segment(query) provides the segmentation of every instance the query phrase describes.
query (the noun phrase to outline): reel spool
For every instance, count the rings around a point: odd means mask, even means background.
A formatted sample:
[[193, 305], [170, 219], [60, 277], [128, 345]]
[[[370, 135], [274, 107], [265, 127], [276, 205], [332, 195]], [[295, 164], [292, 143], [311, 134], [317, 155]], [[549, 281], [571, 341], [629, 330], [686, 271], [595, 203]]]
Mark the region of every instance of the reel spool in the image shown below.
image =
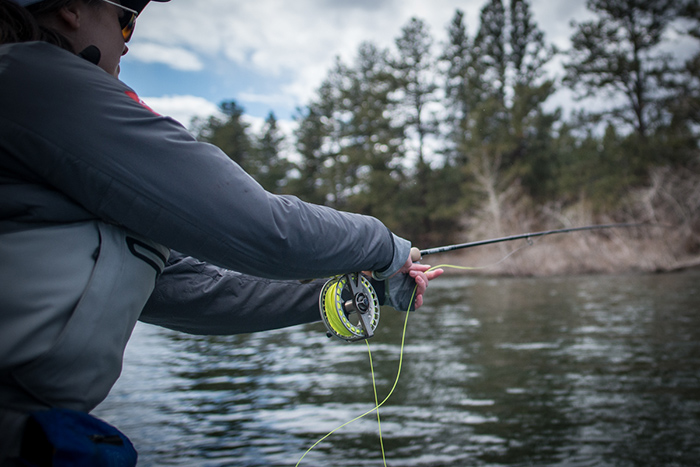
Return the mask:
[[353, 273], [335, 277], [326, 282], [320, 294], [319, 301], [320, 314], [327, 329], [329, 337], [334, 336], [347, 341], [355, 341], [367, 339], [372, 337], [379, 321], [380, 311], [379, 300], [376, 293], [368, 279], [360, 273]]

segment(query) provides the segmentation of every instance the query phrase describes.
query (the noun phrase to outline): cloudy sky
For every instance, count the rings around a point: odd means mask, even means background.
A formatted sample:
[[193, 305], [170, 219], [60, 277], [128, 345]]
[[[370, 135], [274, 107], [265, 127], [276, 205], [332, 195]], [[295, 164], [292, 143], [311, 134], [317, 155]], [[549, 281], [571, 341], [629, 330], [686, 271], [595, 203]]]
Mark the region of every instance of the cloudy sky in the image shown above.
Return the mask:
[[[361, 41], [369, 41], [388, 48], [412, 16], [426, 21], [437, 44], [446, 39], [446, 28], [458, 8], [465, 12], [468, 32], [473, 36], [478, 24], [478, 17], [485, 0], [266, 0], [244, 1], [220, 0], [173, 0], [168, 4], [151, 3], [139, 18], [129, 52], [122, 60], [121, 79], [134, 88], [143, 99], [157, 111], [172, 116], [187, 126], [192, 115], [211, 115], [222, 100], [235, 99], [252, 118], [263, 118], [272, 110], [281, 121], [290, 119], [296, 107], [307, 103], [338, 55], [351, 62]], [[534, 19], [545, 33], [547, 41], [563, 49], [568, 48], [572, 19], [584, 20], [590, 17], [585, 7], [585, 0], [531, 0]]]

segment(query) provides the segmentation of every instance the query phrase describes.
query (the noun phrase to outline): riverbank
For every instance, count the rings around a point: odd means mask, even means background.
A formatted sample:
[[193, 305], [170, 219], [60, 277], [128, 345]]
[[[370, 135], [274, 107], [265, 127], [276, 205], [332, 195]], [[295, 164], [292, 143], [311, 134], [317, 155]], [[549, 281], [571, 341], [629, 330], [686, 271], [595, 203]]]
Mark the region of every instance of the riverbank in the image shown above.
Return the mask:
[[[465, 271], [453, 270], [449, 272], [503, 276], [544, 276], [601, 273], [664, 272], [700, 267], [700, 177], [697, 170], [678, 168], [659, 167], [651, 171], [648, 186], [632, 190], [619, 202], [615, 212], [597, 213], [595, 207], [583, 197], [577, 203], [569, 204], [555, 201], [545, 205], [538, 205], [515, 187], [493, 198], [494, 202], [465, 216], [462, 220], [463, 233], [451, 243], [462, 243], [525, 233], [598, 224], [629, 223], [641, 225], [630, 228], [620, 228], [575, 232], [541, 237], [472, 248], [426, 257], [423, 262], [431, 265], [448, 264], [471, 268]], [[437, 245], [420, 245], [421, 249]]]
[[[640, 227], [566, 233], [473, 248], [425, 257], [423, 263], [433, 265], [448, 264], [470, 269], [463, 270], [449, 269], [450, 274], [469, 274], [503, 276], [529, 276], [542, 277], [560, 275], [591, 274], [611, 274], [641, 272], [668, 272], [691, 268], [700, 268], [700, 254], [689, 254], [683, 241], [684, 235], [676, 228], [648, 225]], [[465, 241], [479, 240], [473, 238]]]

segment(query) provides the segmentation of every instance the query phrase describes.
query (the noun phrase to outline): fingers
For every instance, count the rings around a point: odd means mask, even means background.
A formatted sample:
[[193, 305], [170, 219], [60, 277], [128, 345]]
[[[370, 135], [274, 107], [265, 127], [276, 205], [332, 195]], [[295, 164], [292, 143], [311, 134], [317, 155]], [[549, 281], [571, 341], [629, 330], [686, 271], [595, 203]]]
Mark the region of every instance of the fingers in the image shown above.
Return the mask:
[[430, 270], [431, 266], [418, 263], [413, 263], [409, 269], [408, 273], [415, 281], [417, 287], [416, 290], [416, 295], [414, 300], [415, 304], [415, 309], [418, 309], [424, 302], [423, 296], [431, 280], [435, 279], [444, 273], [443, 269]]
[[423, 303], [423, 296], [428, 286], [429, 281], [438, 277], [444, 272], [442, 269], [437, 269], [430, 272], [430, 266], [414, 263], [408, 273], [414, 280], [416, 284], [416, 290], [414, 302], [415, 302], [415, 309], [418, 309]]
[[444, 273], [444, 270], [442, 269], [434, 269], [436, 270], [426, 272], [426, 276], [428, 277], [428, 280], [432, 280], [438, 277]]
[[409, 269], [410, 272], [414, 270], [424, 272], [427, 274], [430, 279], [435, 278], [441, 275], [445, 271], [439, 268], [432, 271], [430, 271], [431, 267], [432, 266], [419, 263], [413, 263]]
[[407, 271], [407, 272], [412, 271], [417, 271], [424, 272], [429, 270], [431, 266], [419, 263], [412, 263], [410, 267]]
[[420, 295], [416, 297], [415, 302], [415, 309], [417, 309], [421, 307], [423, 303], [423, 297], [424, 296]]
[[417, 288], [416, 295], [422, 295], [425, 291], [428, 285], [429, 280], [426, 274], [420, 271], [413, 270], [409, 272], [409, 276], [413, 278], [416, 284]]
[[412, 277], [416, 277], [414, 273], [423, 273], [427, 281], [432, 280], [438, 277], [443, 274], [444, 270], [440, 269], [430, 270], [432, 266], [414, 263], [408, 272]]

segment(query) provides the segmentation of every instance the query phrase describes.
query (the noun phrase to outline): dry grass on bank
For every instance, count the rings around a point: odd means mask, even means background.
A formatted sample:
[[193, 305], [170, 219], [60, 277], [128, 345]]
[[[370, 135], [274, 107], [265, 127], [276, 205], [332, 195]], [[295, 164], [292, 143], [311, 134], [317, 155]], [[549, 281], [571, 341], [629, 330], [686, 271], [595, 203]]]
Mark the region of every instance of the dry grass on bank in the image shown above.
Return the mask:
[[[564, 209], [555, 205], [534, 208], [519, 196], [511, 197], [517, 201], [509, 203], [506, 197], [499, 208], [499, 223], [487, 212], [470, 221], [468, 233], [457, 242], [466, 242], [537, 231], [620, 222], [645, 224], [638, 227], [564, 233], [535, 238], [477, 247], [426, 257], [423, 262], [431, 265], [448, 264], [476, 268], [466, 272], [471, 274], [500, 275], [541, 276], [572, 274], [646, 272], [663, 272], [700, 266], [700, 177], [694, 170], [659, 168], [651, 174], [649, 186], [630, 193], [618, 212], [607, 216], [596, 216], [585, 200]], [[460, 271], [450, 270], [453, 274]]]
[[[663, 272], [692, 267], [700, 267], [700, 255], [683, 255], [679, 257], [673, 251], [677, 249], [667, 241], [663, 233], [653, 234], [648, 238], [637, 238], [621, 230], [617, 231], [599, 232], [580, 232], [548, 236], [532, 239], [530, 243], [524, 239], [498, 245], [483, 246], [456, 252], [429, 256], [422, 261], [430, 265], [451, 264], [465, 267], [476, 268], [465, 272], [472, 274], [527, 276], [546, 276], [572, 274], [643, 272]], [[653, 231], [667, 231], [662, 227], [639, 227]], [[451, 269], [451, 273], [459, 272]]]

